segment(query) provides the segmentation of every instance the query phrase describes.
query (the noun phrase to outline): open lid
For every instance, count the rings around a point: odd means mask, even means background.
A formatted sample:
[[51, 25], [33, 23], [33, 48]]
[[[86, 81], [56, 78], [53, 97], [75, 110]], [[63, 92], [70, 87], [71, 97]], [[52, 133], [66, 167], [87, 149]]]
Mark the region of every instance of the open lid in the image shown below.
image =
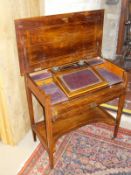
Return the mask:
[[104, 10], [95, 10], [93, 11], [88, 11], [63, 14], [47, 16], [37, 17], [22, 19], [15, 20], [16, 33], [18, 49], [20, 67], [21, 75], [32, 72], [36, 71], [38, 69], [43, 69], [61, 65], [76, 61], [85, 58], [90, 58], [101, 55], [100, 54], [102, 42], [103, 21], [104, 15]]

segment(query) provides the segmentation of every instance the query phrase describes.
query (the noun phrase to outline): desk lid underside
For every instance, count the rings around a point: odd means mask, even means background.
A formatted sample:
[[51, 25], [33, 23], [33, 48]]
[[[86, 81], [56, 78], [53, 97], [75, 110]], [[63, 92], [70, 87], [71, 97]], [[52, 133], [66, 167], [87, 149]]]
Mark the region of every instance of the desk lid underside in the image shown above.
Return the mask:
[[102, 10], [94, 10], [96, 11], [82, 12], [70, 13], [57, 15], [38, 17], [29, 18], [23, 19], [19, 19], [15, 21], [18, 50], [21, 74], [23, 75], [27, 73], [33, 72], [37, 69], [42, 68], [40, 69], [45, 69], [77, 61], [84, 58], [92, 58], [100, 55], [102, 40], [103, 23], [104, 11]]

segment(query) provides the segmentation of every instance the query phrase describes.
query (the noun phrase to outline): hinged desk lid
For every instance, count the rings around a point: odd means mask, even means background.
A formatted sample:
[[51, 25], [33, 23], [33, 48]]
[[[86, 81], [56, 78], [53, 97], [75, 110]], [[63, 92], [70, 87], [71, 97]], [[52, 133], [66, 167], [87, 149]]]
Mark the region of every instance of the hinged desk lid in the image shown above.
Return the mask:
[[76, 61], [86, 57], [89, 58], [100, 55], [102, 40], [103, 22], [104, 14], [104, 10], [95, 10], [96, 11], [70, 13], [57, 15], [40, 17], [36, 17], [24, 19], [19, 19], [15, 21], [18, 50], [20, 66], [21, 74], [23, 75], [30, 72], [34, 72], [37, 69], [43, 69], [64, 64]]

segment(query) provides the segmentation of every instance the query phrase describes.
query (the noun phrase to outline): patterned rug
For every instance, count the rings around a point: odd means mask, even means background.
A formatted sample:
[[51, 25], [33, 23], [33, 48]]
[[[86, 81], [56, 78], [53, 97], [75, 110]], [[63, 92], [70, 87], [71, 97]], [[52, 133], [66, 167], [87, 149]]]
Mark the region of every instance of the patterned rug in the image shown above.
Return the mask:
[[103, 124], [95, 124], [91, 125], [87, 125], [62, 137], [58, 140], [56, 148], [55, 161], [56, 161], [54, 170], [50, 170], [48, 162], [48, 155], [40, 143], [38, 146], [29, 159], [18, 174], [19, 175], [131, 175], [131, 131], [123, 129], [119, 129], [118, 137], [114, 140], [112, 139], [113, 127]]

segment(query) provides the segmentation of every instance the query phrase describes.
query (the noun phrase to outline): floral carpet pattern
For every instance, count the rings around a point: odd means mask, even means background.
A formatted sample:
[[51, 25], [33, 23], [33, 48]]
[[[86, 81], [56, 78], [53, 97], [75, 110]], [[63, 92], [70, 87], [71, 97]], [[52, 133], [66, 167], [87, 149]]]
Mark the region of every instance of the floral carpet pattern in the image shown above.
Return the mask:
[[113, 131], [114, 128], [111, 126], [103, 124], [95, 124], [89, 125], [83, 127], [64, 136], [58, 140], [56, 148], [55, 159], [55, 166], [53, 170], [49, 169], [48, 159], [48, 155], [40, 143], [38, 146], [29, 159], [18, 174], [19, 175], [131, 175], [131, 131], [120, 128], [118, 135], [116, 139], [112, 139]]

